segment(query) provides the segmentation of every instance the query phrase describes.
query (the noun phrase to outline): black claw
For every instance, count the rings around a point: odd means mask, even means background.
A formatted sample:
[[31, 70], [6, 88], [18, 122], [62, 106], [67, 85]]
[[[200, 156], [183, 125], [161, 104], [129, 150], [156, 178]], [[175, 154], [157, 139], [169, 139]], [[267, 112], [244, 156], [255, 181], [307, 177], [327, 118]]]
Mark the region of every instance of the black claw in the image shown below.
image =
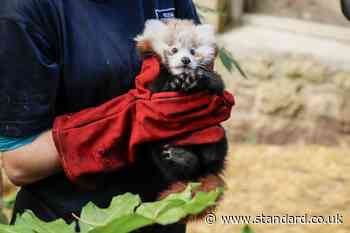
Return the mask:
[[180, 89], [183, 83], [183, 80], [179, 77], [175, 77], [169, 82], [170, 90], [171, 91], [176, 91]]
[[198, 84], [198, 77], [195, 76], [195, 74], [191, 74], [187, 76], [182, 84], [181, 89], [182, 91], [187, 92], [188, 92], [194, 89]]
[[173, 89], [176, 89], [176, 84], [174, 83], [170, 83], [170, 87]]
[[200, 79], [202, 79], [204, 76], [205, 75], [203, 71], [202, 70], [198, 70], [196, 73], [196, 76]]
[[178, 79], [176, 79], [173, 81], [177, 84], [175, 85], [181, 85], [182, 81]]
[[165, 154], [164, 159], [167, 160], [172, 160], [173, 158], [172, 154], [168, 153], [169, 154]]

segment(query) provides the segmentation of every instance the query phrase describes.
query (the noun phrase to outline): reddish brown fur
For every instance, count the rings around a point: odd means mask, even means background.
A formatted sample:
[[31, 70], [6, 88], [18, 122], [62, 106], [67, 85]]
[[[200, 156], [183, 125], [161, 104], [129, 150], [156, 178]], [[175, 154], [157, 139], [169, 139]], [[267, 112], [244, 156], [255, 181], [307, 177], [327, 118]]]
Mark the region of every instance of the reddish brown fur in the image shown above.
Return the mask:
[[160, 193], [158, 199], [161, 200], [165, 198], [170, 195], [170, 194], [183, 192], [186, 189], [187, 185], [187, 184], [182, 182], [179, 182], [172, 184], [168, 189]]
[[143, 41], [138, 41], [136, 45], [137, 49], [139, 52], [141, 56], [142, 57], [143, 57], [148, 54], [153, 54], [154, 52], [150, 41], [146, 40], [141, 40]]

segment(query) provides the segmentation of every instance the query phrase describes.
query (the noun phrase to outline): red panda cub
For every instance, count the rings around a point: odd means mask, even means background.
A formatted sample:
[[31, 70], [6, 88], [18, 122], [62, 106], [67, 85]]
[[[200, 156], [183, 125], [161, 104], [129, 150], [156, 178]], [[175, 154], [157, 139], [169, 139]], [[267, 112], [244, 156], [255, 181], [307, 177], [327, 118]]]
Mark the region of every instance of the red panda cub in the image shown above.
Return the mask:
[[[184, 20], [174, 19], [164, 22], [157, 20], [151, 20], [147, 21], [143, 33], [139, 35], [135, 38], [139, 52], [143, 57], [150, 56], [157, 56], [161, 63], [161, 73], [159, 78], [153, 82], [149, 84], [148, 88], [153, 92], [176, 91], [186, 93], [192, 93], [206, 90], [217, 95], [221, 95], [224, 90], [224, 83], [219, 75], [210, 69], [217, 54], [217, 45], [215, 31], [211, 25], [195, 25], [191, 20]], [[224, 168], [225, 160], [227, 153], [227, 140], [226, 137], [217, 143], [193, 146], [181, 147], [168, 144], [165, 142], [150, 146], [152, 158], [161, 175], [164, 179], [166, 190], [160, 190], [162, 193], [160, 198], [163, 198], [171, 193], [182, 191], [188, 182], [203, 182], [199, 191], [209, 191], [224, 185], [220, 175]]]

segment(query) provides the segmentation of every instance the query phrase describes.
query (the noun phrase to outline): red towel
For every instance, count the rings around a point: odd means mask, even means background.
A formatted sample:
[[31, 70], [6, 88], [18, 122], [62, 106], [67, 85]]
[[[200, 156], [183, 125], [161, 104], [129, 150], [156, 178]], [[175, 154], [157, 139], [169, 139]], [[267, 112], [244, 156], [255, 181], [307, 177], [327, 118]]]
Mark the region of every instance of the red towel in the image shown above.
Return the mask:
[[219, 124], [229, 118], [234, 102], [234, 97], [226, 91], [223, 96], [211, 95], [207, 92], [202, 92], [190, 95], [186, 95], [175, 92], [152, 93], [146, 88], [146, 84], [156, 79], [160, 72], [160, 64], [157, 58], [151, 57], [144, 61], [141, 72], [136, 79], [136, 88], [121, 96], [117, 97], [102, 105], [94, 108], [90, 108], [77, 113], [60, 116], [55, 119], [53, 130], [53, 136], [64, 170], [71, 182], [83, 184], [87, 177], [98, 173], [115, 171], [133, 162], [137, 148], [140, 144], [166, 140], [177, 145], [194, 145], [218, 142], [224, 137], [224, 130]]

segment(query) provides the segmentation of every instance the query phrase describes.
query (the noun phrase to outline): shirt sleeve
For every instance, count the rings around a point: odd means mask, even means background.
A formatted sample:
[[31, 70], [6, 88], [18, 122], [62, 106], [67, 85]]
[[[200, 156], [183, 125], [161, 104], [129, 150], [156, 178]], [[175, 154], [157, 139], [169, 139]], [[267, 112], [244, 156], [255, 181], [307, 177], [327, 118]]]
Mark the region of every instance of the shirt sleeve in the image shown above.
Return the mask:
[[54, 114], [54, 106], [59, 77], [59, 66], [55, 61], [55, 55], [48, 39], [44, 33], [38, 27], [22, 22], [9, 19], [4, 19], [0, 17], [0, 120], [0, 135], [4, 137], [12, 137], [16, 138], [29, 137], [44, 131], [52, 126]]
[[198, 16], [196, 8], [192, 0], [177, 0], [175, 1], [176, 7], [176, 18], [186, 19], [190, 19], [195, 21], [194, 22], [197, 24], [200, 24], [200, 20]]
[[39, 135], [39, 134], [33, 136], [21, 138], [16, 138], [4, 137], [0, 136], [0, 152], [5, 152], [15, 150], [19, 148], [32, 143]]

